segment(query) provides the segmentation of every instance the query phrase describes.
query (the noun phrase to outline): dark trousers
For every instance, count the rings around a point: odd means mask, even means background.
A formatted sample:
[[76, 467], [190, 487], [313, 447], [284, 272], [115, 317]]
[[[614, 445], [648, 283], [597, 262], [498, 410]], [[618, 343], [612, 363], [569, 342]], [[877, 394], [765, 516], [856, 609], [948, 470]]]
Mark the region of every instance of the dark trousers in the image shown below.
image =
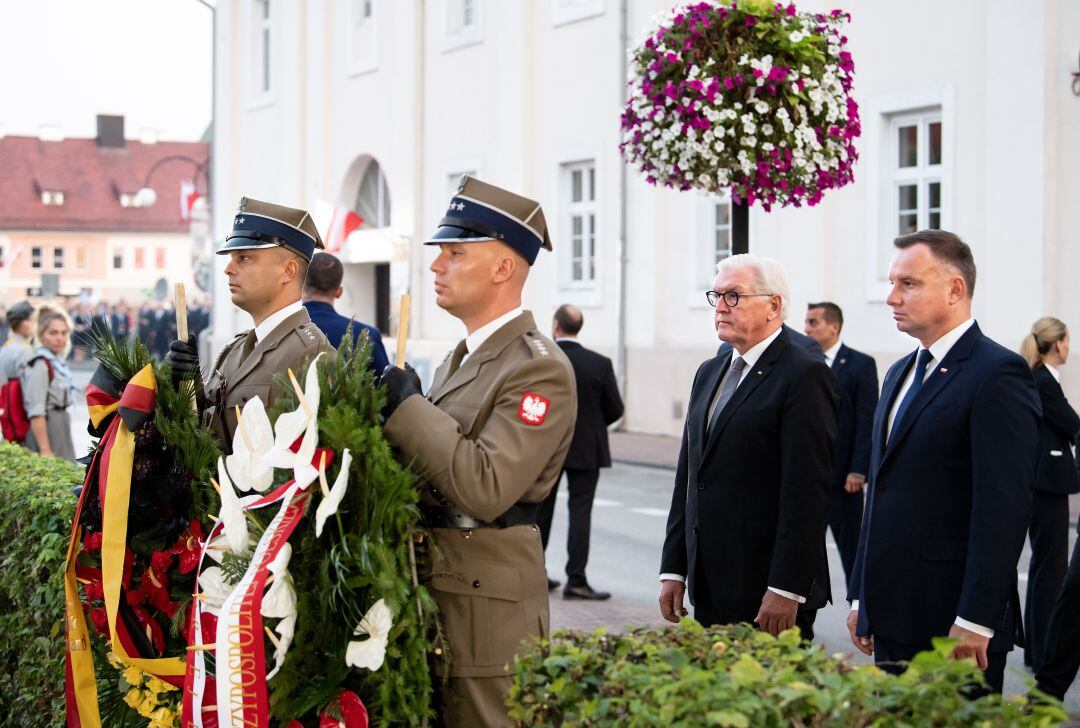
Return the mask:
[[1036, 670], [1042, 665], [1047, 648], [1047, 636], [1052, 612], [1068, 570], [1069, 507], [1068, 495], [1035, 491], [1030, 526], [1031, 555], [1024, 616], [1026, 635], [1025, 664]]
[[[743, 622], [754, 624], [754, 620], [757, 615], [756, 611], [752, 614], [726, 614], [717, 608], [711, 594], [711, 590], [700, 553], [698, 559], [697, 574], [694, 586], [694, 619], [706, 627], [717, 625], [735, 624]], [[795, 626], [800, 630], [802, 638], [808, 641], [813, 641], [814, 637], [813, 625], [816, 618], [817, 609], [804, 609], [800, 608], [796, 615]]]
[[[931, 644], [913, 645], [881, 639], [874, 637], [874, 652], [875, 664], [884, 671], [894, 674], [902, 674], [906, 669], [906, 664], [919, 652], [932, 649]], [[1002, 693], [1004, 670], [1008, 653], [1001, 651], [988, 651], [988, 666], [984, 673], [984, 678], [989, 689], [971, 691], [968, 696], [974, 699], [991, 692]]]
[[[592, 506], [599, 476], [599, 469], [568, 469], [564, 471], [567, 477], [569, 518], [567, 547], [568, 557], [566, 566], [567, 586], [587, 586], [586, 571], [590, 542]], [[556, 502], [558, 483], [541, 504], [538, 515], [538, 521], [541, 531], [542, 541], [545, 551], [548, 543]]]
[[1080, 538], [1074, 547], [1064, 584], [1057, 597], [1048, 629], [1044, 659], [1035, 675], [1039, 689], [1062, 699], [1080, 669]]
[[827, 505], [827, 519], [838, 548], [845, 576], [845, 585], [849, 581], [855, 560], [864, 507], [864, 492], [848, 493], [841, 488], [832, 492]]

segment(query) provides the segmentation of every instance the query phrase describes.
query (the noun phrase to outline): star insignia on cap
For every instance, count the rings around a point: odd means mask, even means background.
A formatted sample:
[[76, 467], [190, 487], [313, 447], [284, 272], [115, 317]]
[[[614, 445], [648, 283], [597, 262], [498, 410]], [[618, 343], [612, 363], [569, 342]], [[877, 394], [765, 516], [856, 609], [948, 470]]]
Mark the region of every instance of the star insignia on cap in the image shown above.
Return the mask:
[[458, 211], [463, 211], [465, 207], [464, 203], [458, 202], [460, 203], [453, 204], [451, 205], [451, 209], [455, 209]]
[[241, 225], [245, 223], [245, 218], [241, 216], [235, 219], [235, 224]]

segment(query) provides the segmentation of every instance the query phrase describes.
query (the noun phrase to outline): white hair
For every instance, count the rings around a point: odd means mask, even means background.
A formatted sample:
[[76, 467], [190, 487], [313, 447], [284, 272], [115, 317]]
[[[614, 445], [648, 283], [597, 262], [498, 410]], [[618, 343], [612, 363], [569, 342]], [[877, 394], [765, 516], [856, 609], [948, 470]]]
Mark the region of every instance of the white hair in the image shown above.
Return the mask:
[[779, 296], [781, 300], [780, 321], [786, 320], [790, 295], [789, 286], [785, 271], [781, 263], [775, 259], [750, 253], [731, 255], [717, 263], [717, 273], [727, 270], [746, 268], [754, 269], [757, 289], [753, 293], [767, 293]]

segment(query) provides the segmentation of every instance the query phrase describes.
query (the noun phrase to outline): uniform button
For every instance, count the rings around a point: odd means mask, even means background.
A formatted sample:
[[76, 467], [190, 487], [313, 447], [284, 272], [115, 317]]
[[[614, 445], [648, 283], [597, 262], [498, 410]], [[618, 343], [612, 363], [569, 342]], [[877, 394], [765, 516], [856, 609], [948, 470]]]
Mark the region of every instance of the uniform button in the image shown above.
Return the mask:
[[699, 483], [698, 485], [698, 489], [700, 490], [704, 490], [704, 483]]
[[696, 525], [695, 524], [692, 528], [693, 533], [696, 534], [698, 533], [698, 526]]
[[480, 588], [480, 581], [478, 580], [474, 580], [473, 585], [472, 583], [473, 588]]

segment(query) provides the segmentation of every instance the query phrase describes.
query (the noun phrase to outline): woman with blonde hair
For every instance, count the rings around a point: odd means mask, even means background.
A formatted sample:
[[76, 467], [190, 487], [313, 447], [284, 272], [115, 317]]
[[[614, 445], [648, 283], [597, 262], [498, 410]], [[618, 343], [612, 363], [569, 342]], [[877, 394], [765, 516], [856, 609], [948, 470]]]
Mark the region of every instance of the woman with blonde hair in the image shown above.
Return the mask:
[[1058, 368], [1066, 363], [1069, 353], [1069, 334], [1064, 322], [1052, 317], [1044, 317], [1036, 321], [1022, 343], [1020, 353], [1029, 362], [1039, 392], [1044, 416], [1040, 424], [1039, 459], [1029, 532], [1032, 552], [1029, 573], [1024, 620], [1026, 628], [1025, 663], [1037, 671], [1048, 653], [1047, 635], [1053, 606], [1066, 576], [1068, 565], [1069, 494], [1080, 492], [1080, 480], [1072, 448], [1080, 431], [1080, 418], [1069, 404], [1061, 387]]
[[30, 430], [24, 443], [26, 447], [46, 457], [59, 457], [75, 461], [74, 447], [69, 408], [72, 403], [74, 384], [66, 359], [71, 347], [72, 323], [64, 310], [45, 305], [37, 311], [37, 337], [40, 344], [22, 372], [22, 387], [24, 406], [30, 422]]

